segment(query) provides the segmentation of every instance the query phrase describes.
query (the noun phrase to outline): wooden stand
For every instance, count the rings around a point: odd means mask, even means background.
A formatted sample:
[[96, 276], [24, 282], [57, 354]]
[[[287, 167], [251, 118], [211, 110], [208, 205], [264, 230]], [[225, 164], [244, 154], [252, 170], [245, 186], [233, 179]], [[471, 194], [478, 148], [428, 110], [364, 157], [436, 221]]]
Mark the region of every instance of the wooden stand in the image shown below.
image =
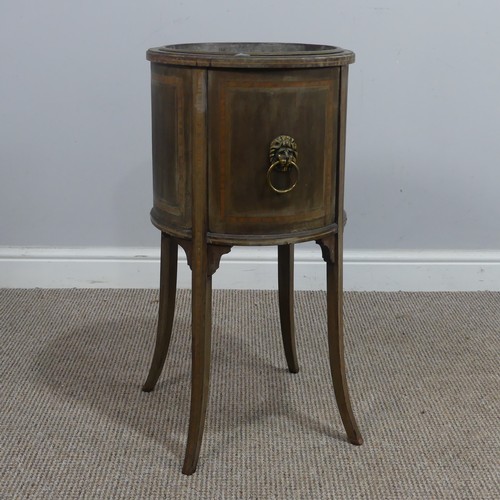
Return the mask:
[[219, 267], [221, 257], [235, 245], [278, 245], [279, 309], [284, 350], [289, 372], [299, 372], [295, 342], [293, 286], [293, 252], [295, 243], [314, 240], [320, 245], [327, 272], [328, 341], [331, 372], [336, 400], [349, 441], [359, 446], [363, 442], [351, 408], [345, 373], [343, 338], [343, 289], [342, 276], [345, 122], [348, 65], [355, 58], [351, 52], [333, 47], [292, 44], [190, 44], [148, 50], [148, 59], [152, 61], [154, 206], [150, 217], [162, 233], [159, 318], [156, 344], [151, 367], [143, 391], [152, 392], [164, 365], [171, 337], [175, 304], [178, 245], [185, 250], [192, 273], [192, 379], [190, 419], [183, 474], [191, 474], [196, 470], [202, 439], [208, 398], [210, 369], [212, 276]]

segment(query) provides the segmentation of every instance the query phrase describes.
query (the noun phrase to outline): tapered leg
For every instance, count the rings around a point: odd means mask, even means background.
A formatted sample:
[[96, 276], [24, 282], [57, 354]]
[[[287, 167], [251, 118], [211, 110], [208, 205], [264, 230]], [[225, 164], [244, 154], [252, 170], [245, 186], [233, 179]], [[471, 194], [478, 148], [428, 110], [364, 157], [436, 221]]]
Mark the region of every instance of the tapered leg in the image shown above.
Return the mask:
[[159, 313], [156, 343], [152, 362], [147, 379], [143, 387], [143, 391], [148, 392], [152, 391], [162, 371], [167, 354], [170, 342], [174, 317], [176, 288], [178, 247], [177, 243], [170, 237], [166, 233], [162, 233], [161, 248], [160, 294], [159, 303]]
[[281, 330], [286, 360], [290, 372], [295, 373], [299, 372], [296, 349], [295, 340], [294, 309], [294, 283], [293, 279], [294, 267], [294, 245], [278, 245], [278, 273], [279, 307]]
[[192, 380], [190, 417], [185, 458], [182, 472], [187, 475], [194, 473], [197, 465], [203, 434], [208, 399], [209, 387], [211, 343], [211, 308], [212, 278], [207, 271], [207, 247], [204, 248], [205, 255], [194, 255], [192, 269]]
[[327, 301], [328, 337], [330, 366], [335, 395], [340, 414], [350, 443], [357, 445], [361, 445], [363, 441], [352, 411], [346, 377], [344, 354], [343, 329], [343, 267], [342, 244], [341, 236], [335, 233], [330, 240], [330, 247], [332, 259], [325, 259], [327, 263]]

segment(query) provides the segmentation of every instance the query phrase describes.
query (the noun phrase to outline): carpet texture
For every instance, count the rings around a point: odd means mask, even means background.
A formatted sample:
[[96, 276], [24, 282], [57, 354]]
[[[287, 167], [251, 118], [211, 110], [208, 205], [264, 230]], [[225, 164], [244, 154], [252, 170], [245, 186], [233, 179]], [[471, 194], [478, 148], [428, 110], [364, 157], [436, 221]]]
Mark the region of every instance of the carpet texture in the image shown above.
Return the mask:
[[189, 478], [181, 474], [189, 408], [190, 370], [190, 293], [179, 291], [172, 343], [165, 369], [154, 393], [141, 392], [153, 350], [158, 302], [156, 290], [39, 290], [0, 290], [0, 498], [264, 499], [500, 499], [500, 378], [500, 293], [347, 293], [345, 302], [346, 352], [352, 403], [366, 444], [358, 448], [347, 443], [335, 402], [327, 361], [325, 294], [320, 292], [296, 292], [296, 323], [300, 373], [288, 374], [281, 343], [276, 291], [215, 291], [213, 301], [213, 346], [211, 392], [204, 439], [197, 472]]

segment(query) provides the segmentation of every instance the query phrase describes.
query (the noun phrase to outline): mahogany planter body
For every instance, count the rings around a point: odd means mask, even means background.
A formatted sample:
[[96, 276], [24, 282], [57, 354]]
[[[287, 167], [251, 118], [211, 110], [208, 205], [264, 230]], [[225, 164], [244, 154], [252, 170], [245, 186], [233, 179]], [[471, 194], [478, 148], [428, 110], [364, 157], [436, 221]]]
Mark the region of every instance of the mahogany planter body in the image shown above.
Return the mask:
[[[314, 239], [331, 231], [335, 223], [337, 176], [343, 165], [345, 106], [348, 64], [354, 60], [353, 52], [324, 46], [289, 44], [188, 44], [149, 50], [147, 55], [152, 64], [153, 162], [154, 207], [151, 220], [160, 229], [184, 238], [191, 238], [192, 226], [191, 204], [193, 155], [199, 141], [207, 141], [207, 149], [202, 151], [208, 192], [208, 241], [213, 243], [250, 244], [274, 244], [277, 237], [289, 234], [287, 241], [292, 242]], [[279, 196], [269, 187], [266, 177], [269, 166], [269, 151], [271, 140], [282, 135], [293, 137], [298, 147], [300, 173], [294, 190]], [[283, 176], [275, 175], [276, 182], [287, 183]]]

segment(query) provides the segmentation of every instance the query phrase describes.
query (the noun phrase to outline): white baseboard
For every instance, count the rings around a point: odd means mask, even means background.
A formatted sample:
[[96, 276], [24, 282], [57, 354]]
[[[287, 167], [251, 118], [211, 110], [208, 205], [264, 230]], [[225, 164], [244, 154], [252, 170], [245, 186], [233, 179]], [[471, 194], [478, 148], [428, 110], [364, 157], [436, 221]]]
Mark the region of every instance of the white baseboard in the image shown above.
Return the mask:
[[[0, 247], [0, 288], [157, 288], [159, 280], [159, 250], [154, 248], [38, 248]], [[500, 251], [346, 251], [344, 261], [344, 290], [371, 291], [472, 291], [481, 290], [500, 291]], [[213, 279], [214, 288], [243, 289], [277, 289], [276, 247], [239, 247], [233, 249], [230, 254], [223, 256], [221, 265]], [[295, 253], [295, 290], [325, 290], [325, 268], [319, 248], [297, 246]], [[184, 255], [180, 250], [178, 285], [182, 288], [190, 288], [191, 274]]]

